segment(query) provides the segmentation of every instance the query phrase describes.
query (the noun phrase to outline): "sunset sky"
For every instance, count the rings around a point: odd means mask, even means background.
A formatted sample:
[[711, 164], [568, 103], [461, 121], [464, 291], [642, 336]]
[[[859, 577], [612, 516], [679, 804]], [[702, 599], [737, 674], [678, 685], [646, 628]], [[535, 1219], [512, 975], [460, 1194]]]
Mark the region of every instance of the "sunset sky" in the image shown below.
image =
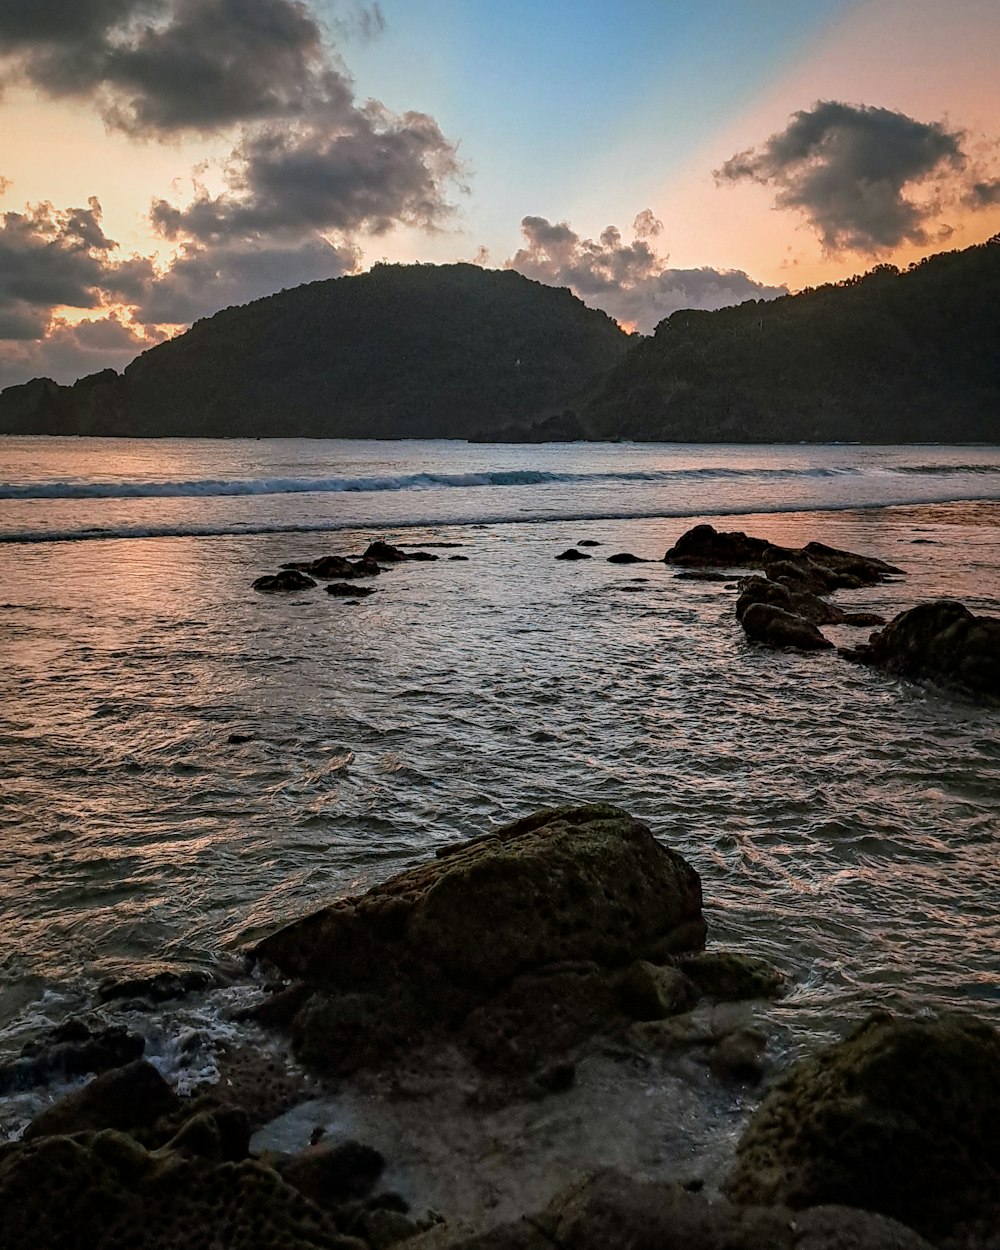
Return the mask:
[[307, 281], [356, 271], [380, 260], [477, 261], [566, 287], [644, 333], [677, 307], [712, 307], [840, 278], [888, 260], [901, 265], [928, 253], [978, 242], [1000, 231], [1000, 93], [996, 85], [1000, 4], [989, 0], [624, 0], [614, 5], [583, 0], [379, 0], [2, 0], [0, 15], [0, 387], [43, 374], [64, 382], [105, 367], [121, 368], [142, 349], [218, 309]]

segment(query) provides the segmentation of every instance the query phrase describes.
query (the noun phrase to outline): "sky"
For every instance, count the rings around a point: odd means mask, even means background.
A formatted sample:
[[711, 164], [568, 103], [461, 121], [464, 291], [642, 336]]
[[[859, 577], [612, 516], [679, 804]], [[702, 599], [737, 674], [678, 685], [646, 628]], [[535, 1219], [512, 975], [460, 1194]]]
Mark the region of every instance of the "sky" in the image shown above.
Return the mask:
[[631, 330], [647, 333], [678, 307], [713, 308], [844, 278], [883, 262], [904, 266], [930, 253], [984, 241], [1000, 231], [1000, 92], [995, 88], [1000, 6], [995, 0], [635, 0], [273, 0], [2, 0], [0, 7], [0, 388], [44, 375], [65, 383], [103, 368], [121, 369], [140, 352], [220, 309], [306, 282], [359, 272], [378, 262], [467, 262], [514, 269], [539, 282], [566, 287]]

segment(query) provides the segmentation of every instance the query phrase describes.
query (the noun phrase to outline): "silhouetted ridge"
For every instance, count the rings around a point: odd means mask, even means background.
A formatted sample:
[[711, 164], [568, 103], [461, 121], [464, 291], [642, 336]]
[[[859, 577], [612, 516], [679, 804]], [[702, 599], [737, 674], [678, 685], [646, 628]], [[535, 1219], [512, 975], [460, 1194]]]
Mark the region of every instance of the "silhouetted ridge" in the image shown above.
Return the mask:
[[674, 441], [857, 441], [874, 443], [1000, 441], [1000, 239], [999, 235], [984, 244], [927, 258], [903, 272], [885, 264], [860, 277], [770, 301], [752, 301], [720, 311], [678, 311], [658, 325], [653, 337], [638, 342], [620, 365], [600, 381], [581, 416], [590, 437]]
[[543, 286], [511, 271], [492, 271], [469, 265], [382, 265], [364, 274], [309, 284], [218, 313], [134, 360], [120, 379], [110, 371], [65, 388], [38, 379], [0, 395], [0, 430], [7, 432], [193, 436], [464, 437], [542, 418], [575, 405], [597, 377], [621, 359], [630, 341], [609, 317], [582, 304], [567, 290]]

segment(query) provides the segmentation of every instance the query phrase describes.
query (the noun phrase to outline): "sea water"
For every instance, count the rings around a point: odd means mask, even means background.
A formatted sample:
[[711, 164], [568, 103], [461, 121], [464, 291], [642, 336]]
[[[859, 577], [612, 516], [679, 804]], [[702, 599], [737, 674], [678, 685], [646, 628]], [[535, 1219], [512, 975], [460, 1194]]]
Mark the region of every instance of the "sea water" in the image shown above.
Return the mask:
[[[498, 446], [446, 442], [3, 439], [0, 453], [0, 1058], [67, 1015], [90, 1006], [100, 980], [159, 967], [235, 969], [242, 947], [280, 921], [383, 879], [440, 848], [551, 803], [605, 801], [626, 808], [689, 860], [702, 876], [711, 941], [770, 958], [788, 974], [791, 990], [774, 1017], [789, 1054], [837, 1035], [875, 1005], [923, 1013], [958, 1007], [1000, 1022], [1000, 920], [996, 904], [1000, 819], [1000, 711], [995, 704], [853, 666], [834, 653], [787, 653], [749, 646], [735, 620], [732, 586], [680, 579], [663, 563], [614, 566], [605, 557], [623, 550], [658, 561], [685, 529], [703, 519], [796, 546], [813, 539], [885, 558], [905, 571], [902, 580], [837, 596], [841, 604], [890, 616], [930, 597], [959, 597], [974, 611], [1000, 615], [1000, 447], [582, 445]], [[428, 547], [439, 560], [398, 566], [373, 581], [377, 593], [354, 605], [315, 591], [267, 597], [250, 584], [286, 561], [361, 552], [373, 537]], [[181, 1028], [226, 1031], [233, 988], [166, 1011], [142, 1024], [159, 1056], [175, 1055]], [[556, 562], [555, 555], [584, 538], [596, 541], [590, 561]], [[0, 1128], [15, 1133], [26, 1104], [10, 1102]], [[868, 631], [827, 628], [836, 643], [863, 641]]]

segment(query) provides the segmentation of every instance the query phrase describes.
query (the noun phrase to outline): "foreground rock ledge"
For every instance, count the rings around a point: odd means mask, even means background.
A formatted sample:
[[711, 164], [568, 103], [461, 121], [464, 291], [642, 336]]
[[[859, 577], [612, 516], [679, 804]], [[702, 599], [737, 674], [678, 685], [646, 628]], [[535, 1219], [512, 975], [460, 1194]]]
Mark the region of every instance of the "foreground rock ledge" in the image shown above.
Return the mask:
[[341, 1073], [382, 1064], [432, 1034], [464, 1029], [464, 1039], [486, 1064], [524, 1068], [555, 1056], [617, 1013], [618, 986], [613, 974], [641, 958], [661, 963], [677, 953], [702, 949], [705, 937], [700, 879], [681, 856], [660, 844], [646, 826], [614, 806], [592, 805], [544, 810], [483, 837], [441, 849], [434, 860], [404, 872], [360, 896], [343, 899], [280, 930], [257, 945], [252, 953], [299, 983], [288, 992], [286, 1020], [281, 1020], [282, 1001], [265, 1005], [262, 1019], [290, 1025], [298, 1054], [308, 1062]]
[[783, 1204], [796, 1208], [825, 1203], [840, 1203], [890, 1215], [933, 1240], [954, 1233], [957, 1227], [982, 1220], [994, 1230], [1000, 1226], [1000, 1032], [970, 1017], [953, 1015], [934, 1020], [899, 1019], [876, 1014], [842, 1042], [797, 1065], [765, 1098], [738, 1146], [737, 1163], [726, 1187], [729, 1197], [740, 1203]]

